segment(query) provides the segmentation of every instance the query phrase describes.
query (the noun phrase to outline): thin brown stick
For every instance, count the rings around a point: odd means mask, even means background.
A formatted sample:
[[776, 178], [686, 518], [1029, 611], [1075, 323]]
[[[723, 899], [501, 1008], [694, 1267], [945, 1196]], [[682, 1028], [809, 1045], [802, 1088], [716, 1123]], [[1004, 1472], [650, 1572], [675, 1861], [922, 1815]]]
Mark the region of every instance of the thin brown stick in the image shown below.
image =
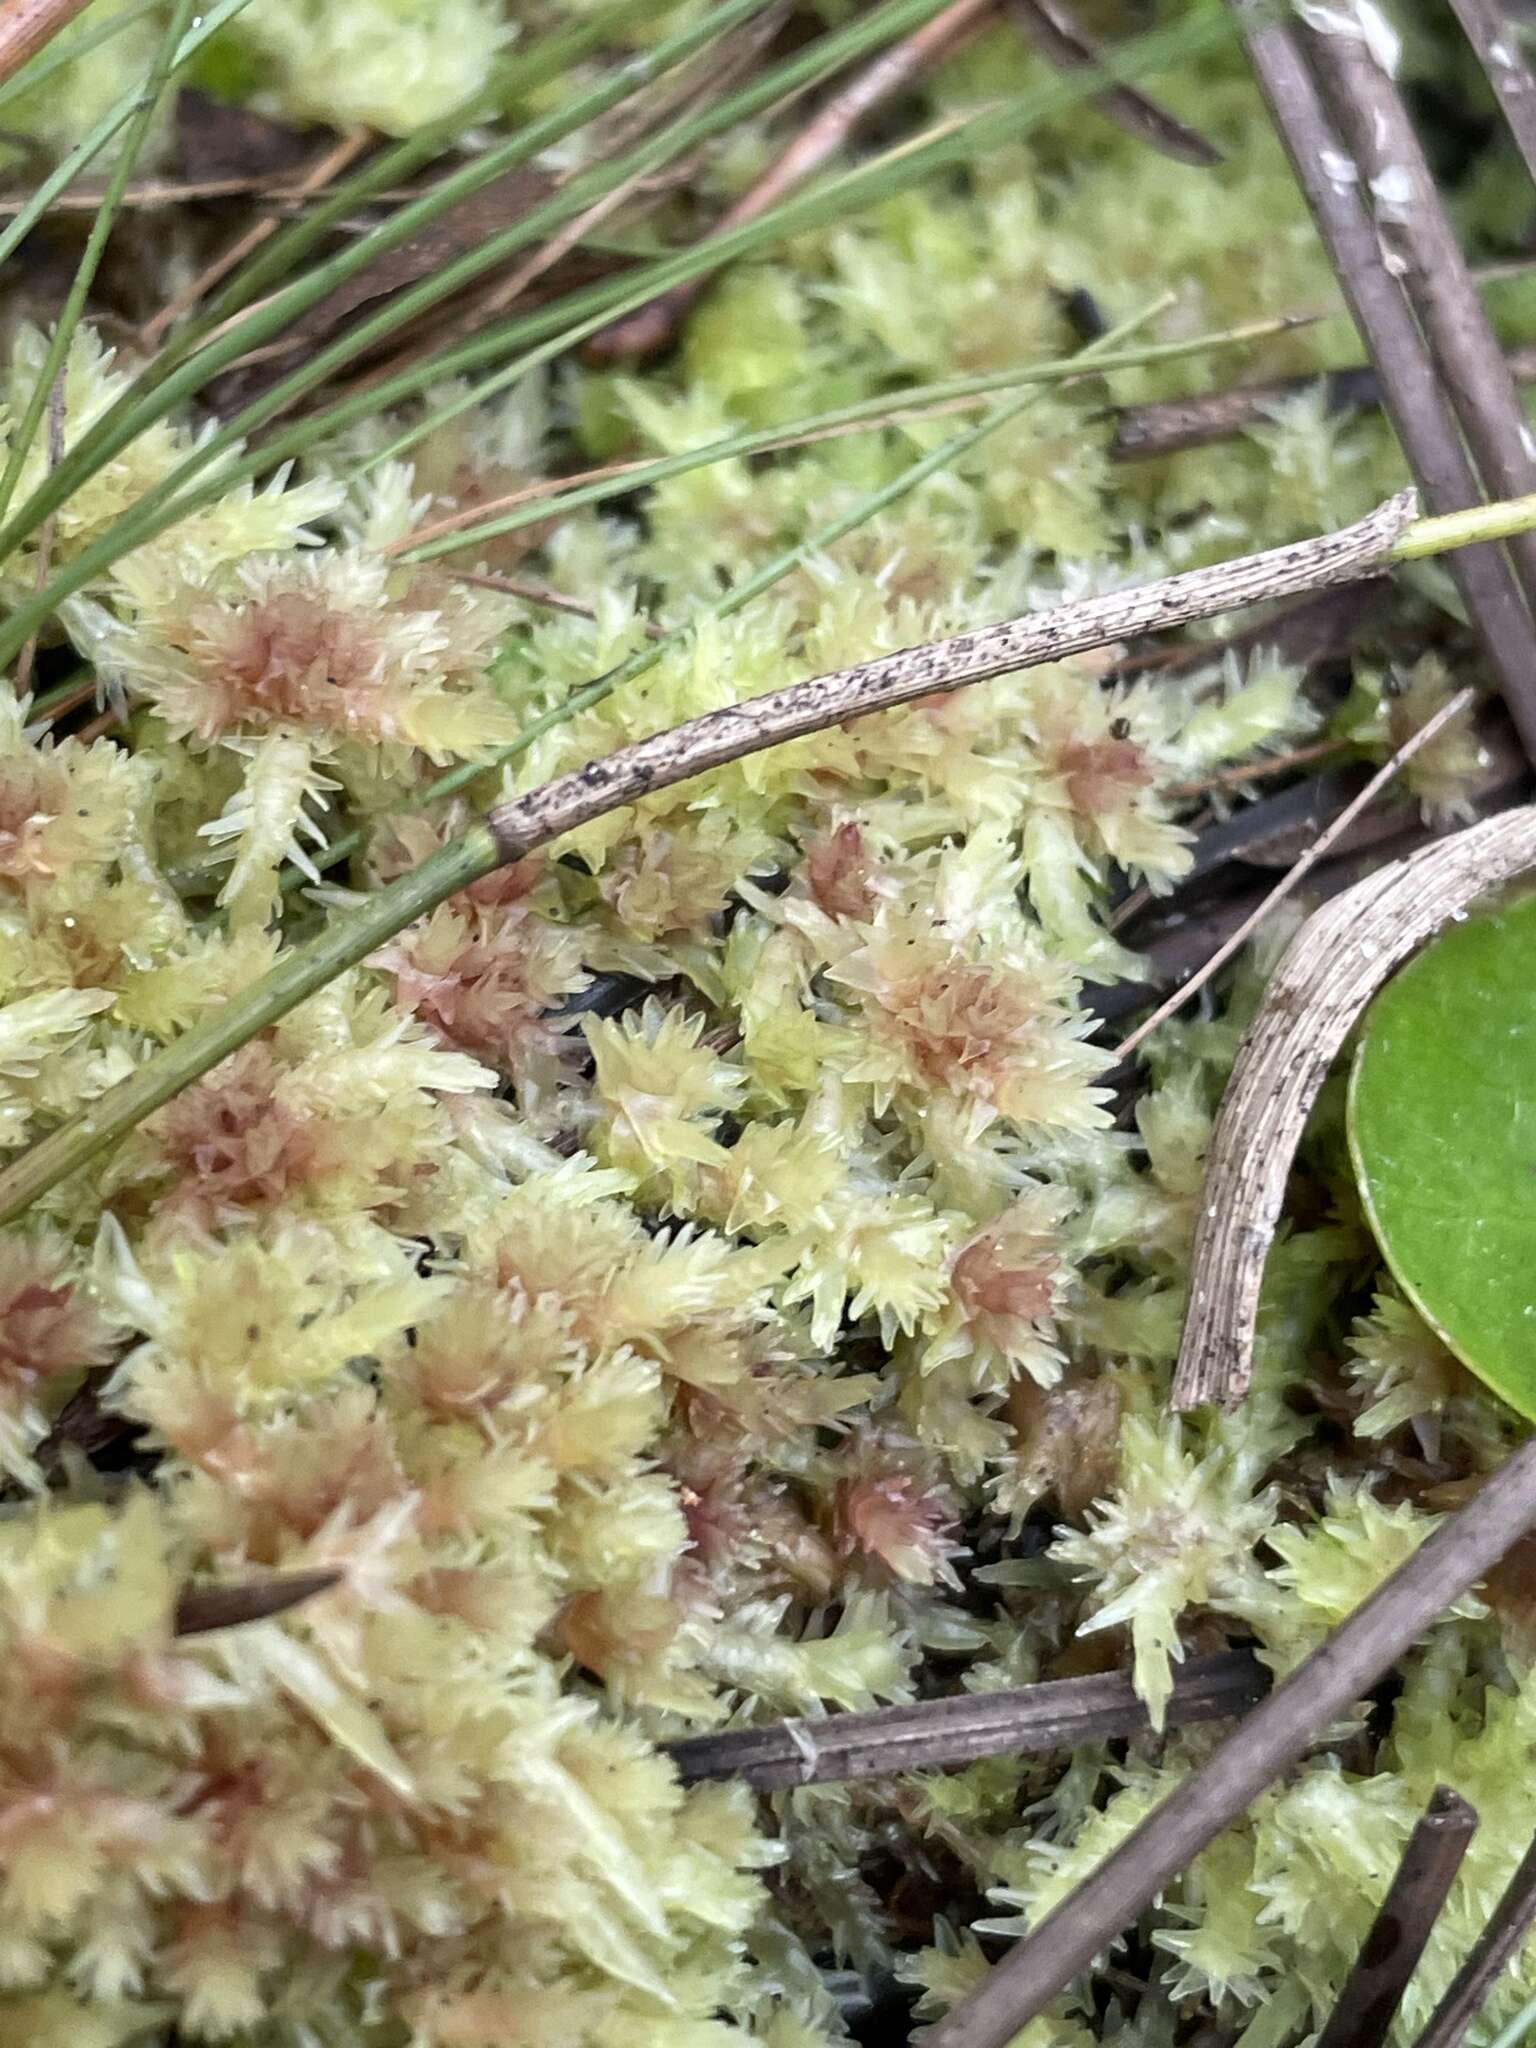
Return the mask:
[[1414, 2048], [1457, 2048], [1536, 1917], [1536, 1841], [1532, 1841], [1484, 1929], [1420, 2036]]
[[0, 7], [0, 82], [8, 79], [91, 4], [91, 0], [6, 0]]
[[1457, 693], [1401, 746], [1319, 836], [1218, 950], [1116, 1048], [1115, 1063], [1128, 1057], [1162, 1023], [1186, 1003], [1202, 987], [1240, 950], [1260, 923], [1291, 894], [1355, 820], [1380, 795], [1408, 762], [1475, 699], [1475, 692], [1469, 687]]
[[[1133, 86], [1122, 84], [1111, 86], [1095, 96], [1092, 104], [1129, 134], [1172, 159], [1201, 168], [1211, 168], [1222, 161], [1222, 154], [1208, 139]], [[1065, 0], [1008, 0], [1008, 10], [1028, 40], [1052, 63], [1064, 71], [1092, 69], [1101, 64], [1102, 52], [1074, 17]]]
[[1453, 10], [1479, 58], [1531, 177], [1536, 180], [1536, 81], [1500, 0], [1449, 0]]
[[[270, 173], [193, 181], [153, 179], [130, 182], [119, 201], [120, 208], [145, 210], [204, 200], [262, 194], [276, 204], [293, 198], [286, 181], [291, 174], [284, 172], [282, 181], [275, 181]], [[49, 214], [74, 212], [94, 213], [101, 204], [104, 188], [98, 185], [76, 185], [56, 196], [47, 210]], [[0, 218], [14, 216], [29, 202], [26, 194], [6, 194], [0, 197]]]
[[1479, 1815], [1455, 1790], [1438, 1785], [1407, 1843], [1397, 1871], [1326, 2026], [1315, 2043], [1315, 2048], [1381, 2048], [1477, 1827]]
[[[712, 239], [759, 217], [835, 155], [864, 117], [928, 68], [989, 13], [994, 0], [952, 0], [950, 4], [863, 69], [819, 111], [783, 153], [716, 222], [705, 239]], [[710, 283], [708, 274], [676, 287], [592, 336], [583, 349], [590, 361], [608, 361], [649, 356], [669, 345], [684, 315]]]
[[[1114, 1673], [788, 1722], [672, 1741], [663, 1745], [685, 1783], [724, 1778], [765, 1790], [958, 1767], [987, 1756], [1035, 1754], [1143, 1732], [1150, 1724], [1148, 1710], [1136, 1694], [1128, 1673]], [[1177, 1673], [1167, 1709], [1169, 1727], [1241, 1714], [1269, 1691], [1270, 1675], [1250, 1652], [1233, 1652], [1193, 1661]]]
[[[286, 216], [282, 208], [269, 211], [248, 228], [164, 306], [141, 328], [138, 339], [142, 349], [153, 350], [173, 323], [199, 303], [211, 289], [275, 232]], [[329, 184], [359, 156], [371, 140], [371, 130], [354, 128], [321, 153], [310, 170], [284, 196], [290, 201], [307, 199]]]
[[[67, 364], [59, 369], [48, 397], [46, 417], [46, 462], [49, 473], [55, 469], [64, 456]], [[50, 511], [39, 530], [34, 588], [35, 594], [45, 588], [51, 571], [53, 545], [56, 529], [56, 513]], [[18, 657], [15, 690], [19, 698], [29, 693], [37, 645], [35, 632], [23, 646]]]
[[1020, 1941], [928, 2037], [927, 2048], [1004, 2048], [1271, 1782], [1303, 1755], [1319, 1733], [1352, 1707], [1448, 1607], [1479, 1581], [1514, 1542], [1536, 1523], [1536, 1443], [1536, 1436], [1523, 1443], [1467, 1506], [1444, 1519], [1408, 1561], [1397, 1569], [1225, 1740], [1203, 1767], [1190, 1774], [1069, 1896]]
[[1289, 1167], [1308, 1113], [1342, 1045], [1371, 997], [1402, 961], [1472, 903], [1536, 865], [1536, 807], [1513, 808], [1367, 876], [1312, 916], [1293, 939], [1239, 1048], [1209, 1143], [1204, 1193], [1194, 1224], [1190, 1305], [1173, 1382], [1172, 1405], [1183, 1410], [1209, 1402], [1232, 1406], [1248, 1387], [1264, 1263], [1282, 1205]]
[[1414, 516], [1414, 494], [1406, 492], [1338, 532], [964, 633], [831, 673], [713, 712], [625, 748], [495, 808], [486, 821], [504, 862], [509, 862], [595, 817], [745, 755], [920, 697], [1264, 601], [1364, 578], [1386, 563]]
[[1169, 786], [1165, 793], [1172, 798], [1194, 798], [1215, 790], [1241, 786], [1295, 769], [1332, 756], [1355, 744], [1347, 738], [1324, 739], [1277, 755], [1270, 755], [1220, 771], [1199, 780]]
[[248, 1582], [188, 1588], [179, 1596], [174, 1610], [173, 1631], [179, 1637], [250, 1623], [280, 1614], [338, 1584], [344, 1575], [334, 1567], [281, 1574]]
[[[1372, 208], [1382, 248], [1415, 309], [1449, 400], [1474, 458], [1487, 495], [1512, 498], [1536, 491], [1536, 449], [1527, 427], [1515, 381], [1485, 313], [1397, 85], [1369, 49], [1364, 34], [1325, 33], [1303, 27], [1302, 41], [1333, 105]], [[1528, 606], [1536, 613], [1536, 533], [1525, 533], [1506, 544]]]
[[[457, 581], [511, 595], [531, 604], [591, 620], [597, 618], [596, 607], [587, 602], [535, 582], [486, 571], [451, 569], [445, 572]], [[643, 625], [647, 637], [660, 638], [665, 629], [648, 617]]]
[[[1455, 511], [1480, 502], [1481, 492], [1416, 320], [1382, 255], [1376, 230], [1354, 185], [1329, 173], [1345, 155], [1289, 26], [1275, 21], [1253, 0], [1229, 0], [1244, 31], [1252, 65], [1355, 321], [1379, 375], [1392, 424], [1431, 511]], [[1460, 551], [1448, 563], [1527, 751], [1536, 760], [1536, 631], [1503, 551], [1487, 546]]]

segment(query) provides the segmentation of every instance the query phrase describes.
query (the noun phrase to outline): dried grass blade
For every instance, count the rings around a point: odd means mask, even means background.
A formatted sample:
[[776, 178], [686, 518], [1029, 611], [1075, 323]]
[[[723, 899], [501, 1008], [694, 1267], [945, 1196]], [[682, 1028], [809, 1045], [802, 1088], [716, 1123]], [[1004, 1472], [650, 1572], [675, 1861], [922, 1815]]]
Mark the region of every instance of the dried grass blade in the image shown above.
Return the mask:
[[1508, 811], [1372, 874], [1313, 915], [1288, 947], [1237, 1055], [1211, 1138], [1203, 1194], [1194, 1232], [1190, 1305], [1173, 1384], [1173, 1406], [1184, 1410], [1210, 1401], [1229, 1407], [1241, 1398], [1251, 1377], [1254, 1334], [1265, 1259], [1277, 1222], [1290, 1164], [1308, 1114], [1338, 1052], [1374, 992], [1412, 952], [1480, 897], [1536, 866], [1536, 806]]

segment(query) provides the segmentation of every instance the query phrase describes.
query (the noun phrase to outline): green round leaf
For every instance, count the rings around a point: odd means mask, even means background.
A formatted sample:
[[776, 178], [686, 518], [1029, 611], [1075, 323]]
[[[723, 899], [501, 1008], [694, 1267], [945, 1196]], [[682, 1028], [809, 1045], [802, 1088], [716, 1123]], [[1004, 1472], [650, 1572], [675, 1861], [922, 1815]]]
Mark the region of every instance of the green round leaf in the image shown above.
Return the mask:
[[1368, 1009], [1349, 1084], [1349, 1139], [1366, 1212], [1397, 1284], [1458, 1358], [1525, 1416], [1536, 1419], [1536, 896], [1495, 913], [1452, 925], [1390, 981]]

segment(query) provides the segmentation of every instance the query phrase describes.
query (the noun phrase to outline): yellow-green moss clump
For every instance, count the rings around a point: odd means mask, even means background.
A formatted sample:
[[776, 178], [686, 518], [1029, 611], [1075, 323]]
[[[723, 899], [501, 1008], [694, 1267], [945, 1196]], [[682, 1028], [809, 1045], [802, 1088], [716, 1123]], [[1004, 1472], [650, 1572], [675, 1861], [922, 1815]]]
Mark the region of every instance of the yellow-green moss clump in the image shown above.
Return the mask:
[[[980, 1938], [1037, 1920], [1209, 1746], [1205, 1731], [872, 1788], [682, 1789], [655, 1742], [671, 1732], [911, 1698], [917, 1680], [976, 1690], [1131, 1659], [1158, 1721], [1180, 1656], [1249, 1633], [1287, 1667], [1423, 1536], [1508, 1432], [1394, 1297], [1369, 1308], [1372, 1260], [1324, 1129], [1304, 1214], [1275, 1254], [1255, 1394], [1237, 1417], [1173, 1424], [1165, 1402], [1208, 1122], [1255, 974], [1225, 1013], [1164, 1032], [1134, 1119], [1115, 1114], [1082, 989], [1135, 966], [1107, 919], [1112, 887], [1184, 876], [1203, 777], [1318, 730], [1301, 677], [1267, 654], [1126, 686], [1096, 655], [806, 738], [615, 814], [457, 897], [197, 1082], [0, 1240], [0, 2037], [23, 2048], [233, 2040], [280, 2048], [812, 2048], [844, 2027], [818, 1965], [902, 1966], [932, 2018], [986, 1968]], [[680, 476], [634, 503], [410, 568], [394, 547], [425, 520], [613, 454], [659, 454], [845, 401], [1069, 350], [1063, 293], [1089, 285], [1112, 318], [1172, 286], [1165, 338], [1332, 300], [1332, 282], [1232, 53], [1162, 85], [1227, 151], [1211, 173], [1168, 164], [1089, 114], [723, 279], [654, 370], [558, 368], [434, 433], [407, 463], [368, 461], [398, 420], [186, 520], [68, 601], [58, 627], [127, 721], [93, 738], [55, 737], [40, 706], [0, 689], [0, 1145], [13, 1155], [258, 977], [317, 911], [410, 867], [469, 813], [419, 796], [442, 768], [483, 764], [542, 711], [644, 645], [647, 618], [699, 628], [640, 677], [471, 785], [477, 807], [698, 712], [1045, 600], [1284, 539], [1348, 517], [1399, 480], [1385, 431], [1299, 398], [1249, 439], [1139, 469], [1111, 464], [1102, 384], [1058, 392], [729, 619], [701, 615], [722, 589], [897, 474], [953, 425], [922, 420]], [[1027, 2042], [1167, 2042], [1183, 2001], [1244, 2048], [1274, 2048], [1325, 2011], [1432, 1785], [1464, 1790], [1485, 1818], [1407, 2016], [1439, 1990], [1536, 1824], [1529, 1620], [1514, 1584], [1437, 1627], [1377, 1728], [1312, 1759], [1200, 1859], [1150, 1917], [1151, 1987], [1132, 2014], [1066, 2002]], [[262, 108], [404, 132], [481, 86], [509, 32], [500, 7], [253, 0], [219, 61]], [[149, 432], [68, 502], [47, 545], [65, 563], [193, 447], [192, 415]], [[197, 1637], [172, 1633], [186, 1584], [320, 1568], [340, 1583], [287, 1615]], [[926, 88], [934, 119], [1042, 75], [1001, 26]], [[72, 447], [126, 374], [92, 332], [71, 352], [63, 417]], [[1244, 375], [1307, 371], [1349, 349], [1338, 324], [1295, 332], [1242, 359]], [[472, 567], [530, 572], [576, 603], [562, 614], [453, 578]], [[734, 190], [771, 149], [750, 129], [702, 167], [707, 191]], [[27, 331], [10, 343], [12, 419], [35, 386], [42, 345]], [[1462, 743], [1419, 793], [1454, 807], [1474, 767]], [[1199, 370], [1122, 373], [1118, 401], [1183, 389]], [[1485, 2028], [1536, 1990], [1536, 1959], [1500, 1980]], [[38, 582], [32, 545], [0, 571], [13, 602]], [[1350, 712], [1379, 746], [1404, 698]], [[359, 825], [366, 851], [337, 869], [324, 850]]]

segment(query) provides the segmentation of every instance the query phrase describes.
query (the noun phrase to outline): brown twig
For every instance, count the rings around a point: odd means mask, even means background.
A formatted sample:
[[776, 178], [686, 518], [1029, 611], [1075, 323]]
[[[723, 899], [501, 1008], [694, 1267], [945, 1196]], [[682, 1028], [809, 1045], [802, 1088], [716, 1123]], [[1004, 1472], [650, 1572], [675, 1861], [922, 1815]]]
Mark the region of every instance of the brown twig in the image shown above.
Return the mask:
[[1536, 1841], [1532, 1841], [1482, 1933], [1416, 2042], [1415, 2048], [1456, 2048], [1536, 1917]]
[[1412, 492], [1387, 501], [1358, 523], [1334, 533], [950, 637], [827, 674], [709, 714], [631, 745], [493, 809], [486, 822], [506, 863], [608, 811], [752, 753], [936, 691], [946, 691], [1248, 605], [1363, 578], [1385, 565], [1415, 514]]
[[[926, 69], [989, 14], [994, 0], [951, 0], [951, 4], [871, 62], [823, 107], [768, 170], [718, 219], [705, 239], [712, 239], [760, 217], [836, 153], [866, 116]], [[600, 362], [649, 356], [669, 346], [685, 313], [710, 284], [707, 274], [674, 288], [592, 336], [583, 349], [589, 360]]]
[[178, 1637], [246, 1624], [278, 1615], [338, 1584], [343, 1576], [338, 1569], [327, 1568], [281, 1574], [246, 1582], [188, 1588], [177, 1598], [172, 1629]]
[[1477, 1827], [1479, 1818], [1474, 1808], [1451, 1788], [1438, 1785], [1406, 1845], [1400, 1864], [1326, 2026], [1315, 2043], [1315, 2048], [1381, 2048]]
[[0, 82], [8, 79], [91, 4], [91, 0], [6, 0], [0, 8]]
[[[958, 1767], [987, 1756], [1035, 1754], [1138, 1733], [1150, 1726], [1148, 1711], [1123, 1672], [776, 1724], [672, 1741], [664, 1745], [685, 1784], [721, 1778], [768, 1789]], [[1269, 1691], [1269, 1674], [1250, 1652], [1233, 1652], [1193, 1661], [1177, 1673], [1166, 1713], [1170, 1727], [1242, 1713]]]
[[1380, 795], [1408, 762], [1475, 699], [1475, 692], [1468, 687], [1457, 693], [1399, 747], [1217, 950], [1189, 979], [1150, 1014], [1115, 1050], [1116, 1063], [1128, 1057], [1162, 1023], [1177, 1011], [1240, 950], [1260, 923], [1291, 894], [1356, 819]]
[[1043, 1919], [927, 2037], [927, 2048], [1004, 2048], [1273, 1780], [1303, 1755], [1319, 1733], [1351, 1708], [1449, 1606], [1464, 1595], [1536, 1520], [1536, 1436], [1522, 1444], [1468, 1505], [1445, 1519], [1407, 1562], [1397, 1569], [1188, 1777], [1066, 1899]]
[[[1485, 314], [1429, 167], [1396, 85], [1370, 49], [1363, 33], [1324, 33], [1308, 26], [1299, 33], [1333, 106], [1373, 212], [1381, 245], [1415, 310], [1450, 402], [1489, 497], [1516, 497], [1536, 490], [1536, 444], [1531, 441], [1513, 376]], [[1506, 543], [1527, 606], [1536, 612], [1536, 533], [1526, 533]]]
[[[141, 348], [152, 351], [172, 324], [192, 307], [283, 224], [284, 210], [278, 209], [265, 213], [164, 305], [141, 329], [138, 338]], [[356, 127], [324, 150], [296, 185], [286, 190], [283, 196], [291, 202], [311, 197], [341, 174], [362, 153], [371, 139], [371, 131]]]
[[[269, 173], [195, 181], [152, 179], [130, 182], [118, 203], [126, 210], [166, 207], [196, 201], [261, 194], [275, 204], [292, 199], [287, 173], [276, 182]], [[103, 186], [79, 184], [57, 195], [47, 208], [48, 213], [94, 213], [102, 203]], [[0, 194], [0, 218], [16, 215], [29, 202], [26, 194]]]
[[[451, 569], [445, 572], [457, 581], [511, 595], [531, 604], [591, 620], [597, 617], [596, 607], [588, 602], [551, 589], [535, 582], [485, 571]], [[648, 617], [644, 622], [644, 631], [649, 638], [661, 638], [665, 629]]]
[[1200, 796], [1215, 790], [1243, 786], [1254, 781], [1290, 772], [1295, 769], [1332, 756], [1355, 743], [1347, 739], [1332, 737], [1276, 755], [1268, 755], [1218, 772], [1198, 780], [1169, 786], [1164, 794], [1174, 798], [1185, 799]]
[[[1482, 495], [1416, 320], [1382, 254], [1374, 225], [1348, 177], [1331, 175], [1346, 158], [1289, 26], [1272, 20], [1253, 0], [1230, 0], [1244, 33], [1254, 70], [1345, 296], [1380, 378], [1386, 405], [1400, 443], [1432, 511], [1451, 511], [1478, 503]], [[1504, 554], [1494, 546], [1461, 550], [1449, 564], [1528, 754], [1536, 759], [1536, 631]]]
[[[1120, 83], [1094, 96], [1092, 104], [1129, 134], [1166, 156], [1195, 167], [1210, 168], [1223, 161], [1222, 154], [1208, 139], [1134, 87]], [[1065, 0], [1007, 0], [1008, 10], [1028, 40], [1052, 63], [1062, 70], [1094, 69], [1102, 62], [1102, 52], [1075, 19]]]
[[1479, 58], [1531, 177], [1536, 180], [1536, 82], [1504, 7], [1496, 0], [1449, 0], [1453, 10]]
[[1242, 1397], [1251, 1375], [1254, 1334], [1265, 1259], [1281, 1208], [1288, 1172], [1305, 1120], [1338, 1052], [1372, 995], [1413, 951], [1475, 901], [1536, 865], [1536, 808], [1519, 806], [1371, 874], [1309, 918], [1287, 949], [1237, 1055], [1211, 1137], [1192, 1247], [1191, 1304], [1173, 1382], [1172, 1405], [1183, 1410], [1211, 1401], [1229, 1407]]

